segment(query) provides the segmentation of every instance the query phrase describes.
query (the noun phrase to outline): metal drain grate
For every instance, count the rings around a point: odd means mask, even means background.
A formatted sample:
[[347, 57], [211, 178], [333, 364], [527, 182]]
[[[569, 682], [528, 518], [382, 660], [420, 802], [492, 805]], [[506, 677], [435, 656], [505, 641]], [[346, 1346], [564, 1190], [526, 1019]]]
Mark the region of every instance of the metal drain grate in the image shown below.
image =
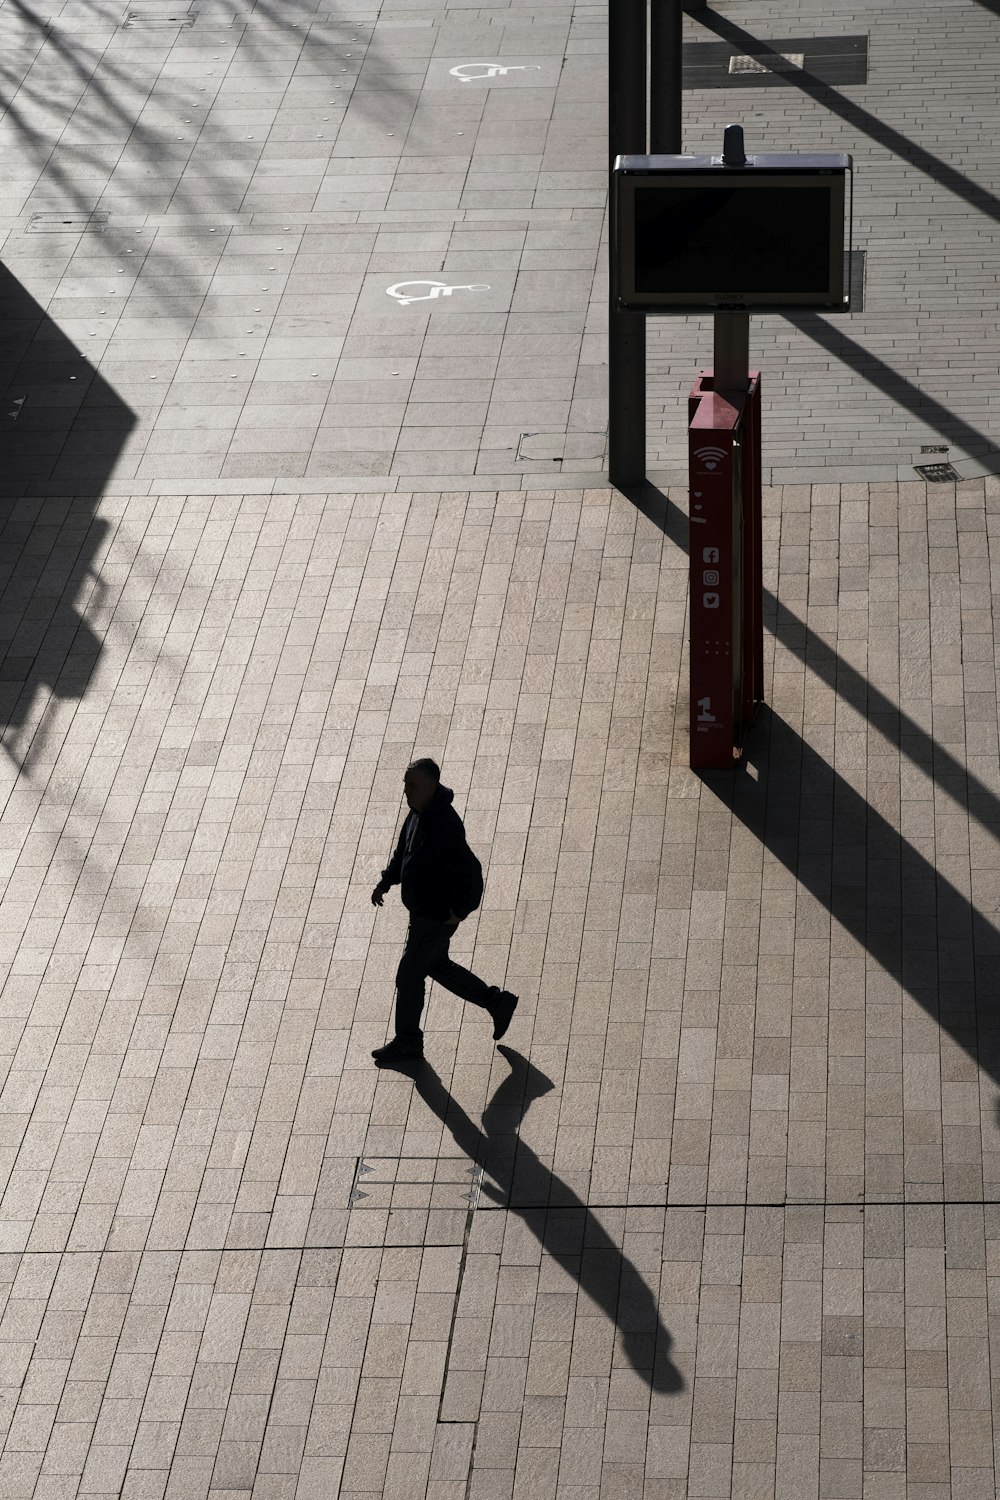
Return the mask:
[[961, 478], [953, 464], [946, 462], [930, 464], [914, 466], [916, 473], [929, 482], [955, 482]]
[[793, 87], [799, 82], [797, 71], [803, 71], [811, 82], [835, 86], [866, 83], [868, 75], [868, 38], [866, 34], [835, 37], [755, 37], [752, 44], [756, 49], [749, 53], [724, 42], [688, 42], [683, 46], [683, 82], [686, 89]]
[[67, 213], [33, 213], [24, 233], [38, 233], [63, 234], [93, 232], [102, 233], [109, 222], [110, 212], [105, 210], [97, 210], [90, 213], [79, 214]]
[[737, 55], [730, 58], [728, 71], [731, 76], [743, 76], [751, 74], [762, 74], [803, 69], [805, 53], [783, 54]]
[[851, 313], [864, 312], [865, 296], [866, 252], [861, 250], [854, 250], [844, 253], [844, 285], [850, 287], [851, 303]]

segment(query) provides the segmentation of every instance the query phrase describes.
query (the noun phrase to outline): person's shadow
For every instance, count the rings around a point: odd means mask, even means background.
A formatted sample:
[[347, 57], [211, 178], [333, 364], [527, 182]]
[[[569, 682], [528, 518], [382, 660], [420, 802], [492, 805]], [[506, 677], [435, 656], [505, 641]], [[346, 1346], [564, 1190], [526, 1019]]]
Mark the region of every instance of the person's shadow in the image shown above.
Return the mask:
[[[518, 1214], [548, 1253], [575, 1277], [583, 1291], [617, 1325], [626, 1358], [642, 1379], [658, 1392], [678, 1392], [685, 1382], [669, 1355], [673, 1339], [659, 1317], [657, 1301], [634, 1264], [624, 1255], [588, 1207], [517, 1137], [517, 1129], [532, 1101], [555, 1087], [550, 1079], [514, 1049], [502, 1045], [498, 1049], [512, 1070], [497, 1087], [483, 1114], [483, 1131], [460, 1107], [428, 1063], [400, 1065], [399, 1070], [413, 1078], [417, 1093], [449, 1130], [460, 1150], [485, 1169], [481, 1192], [509, 1212]], [[517, 1199], [511, 1202], [511, 1188], [517, 1180]]]

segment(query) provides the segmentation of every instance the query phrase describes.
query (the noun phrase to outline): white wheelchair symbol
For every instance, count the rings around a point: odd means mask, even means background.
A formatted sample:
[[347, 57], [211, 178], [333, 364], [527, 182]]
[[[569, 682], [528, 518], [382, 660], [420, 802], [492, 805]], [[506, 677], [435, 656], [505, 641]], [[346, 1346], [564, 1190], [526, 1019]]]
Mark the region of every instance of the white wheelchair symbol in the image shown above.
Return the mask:
[[[506, 66], [495, 63], [466, 63], [455, 66], [449, 70], [451, 76], [455, 77], [464, 82], [481, 80], [504, 76], [513, 71], [540, 70], [540, 65], [512, 65]], [[469, 72], [470, 68], [483, 71]]]
[[[386, 289], [386, 294], [392, 297], [404, 306], [420, 300], [430, 300], [450, 296], [456, 291], [467, 290], [490, 290], [489, 286], [485, 284], [450, 285], [437, 280], [416, 280], [398, 283]], [[417, 294], [411, 293], [404, 289], [412, 287], [427, 287], [428, 291]]]

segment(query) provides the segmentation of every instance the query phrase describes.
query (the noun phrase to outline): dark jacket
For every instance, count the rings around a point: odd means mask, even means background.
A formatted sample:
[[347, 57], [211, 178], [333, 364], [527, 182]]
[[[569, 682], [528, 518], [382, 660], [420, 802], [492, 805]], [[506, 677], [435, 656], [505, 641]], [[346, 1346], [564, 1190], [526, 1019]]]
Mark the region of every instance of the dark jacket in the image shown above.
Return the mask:
[[464, 920], [473, 908], [468, 898], [467, 881], [464, 873], [467, 845], [463, 821], [452, 805], [454, 795], [451, 789], [439, 784], [431, 801], [421, 814], [410, 812], [403, 824], [392, 860], [382, 873], [381, 883], [385, 889], [401, 883], [401, 900], [412, 915], [445, 922], [451, 915]]

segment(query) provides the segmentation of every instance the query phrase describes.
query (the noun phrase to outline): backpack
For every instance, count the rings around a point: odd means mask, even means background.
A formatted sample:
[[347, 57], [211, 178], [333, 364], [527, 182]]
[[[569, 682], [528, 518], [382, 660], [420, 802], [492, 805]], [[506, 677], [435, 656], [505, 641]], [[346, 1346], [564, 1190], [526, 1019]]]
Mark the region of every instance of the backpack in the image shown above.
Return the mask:
[[455, 873], [456, 877], [456, 887], [463, 905], [468, 907], [470, 913], [480, 907], [484, 891], [484, 878], [481, 864], [478, 858], [468, 845], [464, 842]]

